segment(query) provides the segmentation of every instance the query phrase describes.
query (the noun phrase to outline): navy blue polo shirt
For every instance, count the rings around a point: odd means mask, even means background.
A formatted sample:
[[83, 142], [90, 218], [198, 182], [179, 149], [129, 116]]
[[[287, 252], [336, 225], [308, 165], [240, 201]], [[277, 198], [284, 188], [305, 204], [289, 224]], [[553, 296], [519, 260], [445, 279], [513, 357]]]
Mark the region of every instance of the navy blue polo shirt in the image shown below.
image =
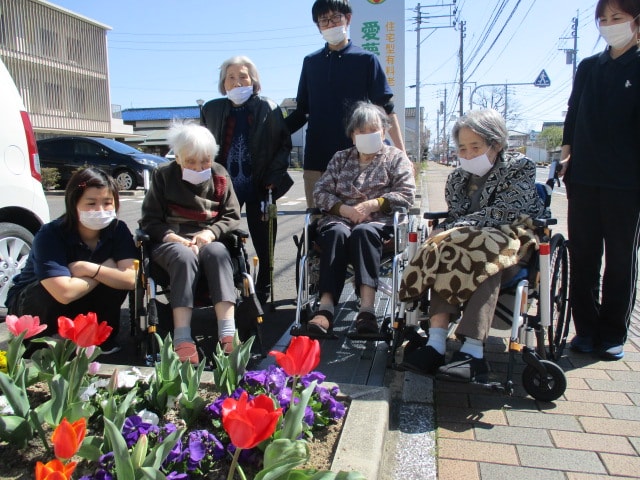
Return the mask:
[[77, 231], [64, 230], [62, 217], [49, 223], [42, 226], [35, 236], [32, 248], [22, 271], [14, 279], [14, 284], [9, 291], [7, 297], [7, 306], [12, 297], [24, 287], [36, 281], [41, 281], [48, 278], [71, 275], [68, 265], [75, 261], [88, 261], [96, 263], [102, 263], [110, 258], [117, 262], [124, 259], [134, 259], [139, 257], [132, 235], [125, 222], [116, 219], [107, 227], [101, 230], [98, 244], [94, 252], [81, 240]]
[[349, 42], [344, 49], [337, 51], [330, 50], [328, 46], [309, 55], [304, 58], [297, 96], [297, 109], [308, 115], [304, 164], [305, 169], [322, 171], [326, 170], [327, 164], [336, 152], [353, 146], [352, 140], [345, 135], [346, 114], [356, 101], [368, 101], [381, 106], [387, 104], [393, 95], [383, 69], [375, 55]]
[[612, 60], [608, 49], [581, 62], [577, 70], [563, 132], [563, 145], [571, 145], [571, 158], [565, 182], [626, 190], [640, 190], [640, 49], [632, 48], [617, 58]]

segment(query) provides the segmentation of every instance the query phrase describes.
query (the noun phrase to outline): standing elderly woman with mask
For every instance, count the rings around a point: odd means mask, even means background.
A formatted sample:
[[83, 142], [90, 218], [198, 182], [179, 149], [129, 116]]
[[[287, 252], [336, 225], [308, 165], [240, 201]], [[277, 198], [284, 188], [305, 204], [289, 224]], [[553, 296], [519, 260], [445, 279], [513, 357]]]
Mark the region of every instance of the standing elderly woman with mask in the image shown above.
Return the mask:
[[[461, 165], [451, 173], [447, 180], [445, 194], [449, 216], [433, 231], [422, 249], [426, 249], [430, 242], [440, 242], [443, 257], [457, 259], [462, 265], [465, 253], [454, 249], [463, 242], [446, 242], [456, 233], [460, 234], [459, 227], [467, 227], [478, 235], [468, 248], [476, 256], [484, 254], [482, 230], [492, 226], [491, 235], [498, 235], [500, 227], [524, 222], [523, 217], [536, 218], [544, 215], [544, 205], [535, 188], [535, 164], [523, 156], [510, 157], [505, 155], [508, 134], [504, 120], [494, 109], [471, 111], [457, 121], [452, 131]], [[458, 316], [461, 304], [447, 301], [453, 291], [469, 288], [467, 283], [458, 279], [474, 276], [474, 269], [467, 264], [461, 273], [454, 271], [457, 275], [456, 282], [446, 284], [444, 290], [431, 289], [429, 312], [430, 316], [429, 340], [425, 346], [407, 352], [401, 365], [408, 370], [424, 374], [438, 374], [436, 378], [464, 382], [483, 379], [489, 371], [489, 366], [483, 356], [483, 346], [488, 336], [498, 298], [501, 283], [513, 278], [520, 268], [517, 263], [525, 263], [532, 250], [527, 250], [513, 260], [512, 266], [499, 271], [482, 281], [464, 304], [463, 315], [455, 334], [465, 339], [460, 351], [454, 353], [451, 363], [445, 365], [447, 331], [450, 320]], [[404, 292], [409, 289], [406, 283], [421, 284], [415, 278], [438, 259], [423, 259], [421, 265], [416, 262], [421, 257], [419, 250], [404, 274], [399, 298], [408, 299]], [[535, 243], [527, 243], [529, 249]]]
[[338, 152], [334, 155], [314, 189], [315, 205], [327, 213], [319, 222], [319, 243], [321, 248], [319, 290], [321, 295], [318, 313], [306, 324], [309, 336], [324, 336], [331, 332], [333, 322], [334, 306], [339, 300], [344, 284], [348, 263], [353, 264], [355, 275], [355, 287], [360, 297], [361, 305], [356, 320], [356, 328], [359, 334], [374, 334], [378, 332], [374, 304], [382, 253], [384, 230], [393, 224], [393, 207], [409, 208], [413, 204], [415, 193], [415, 183], [412, 164], [402, 150], [385, 144], [384, 139], [389, 127], [388, 116], [382, 108], [370, 103], [356, 102], [347, 124], [346, 133], [356, 146]]
[[[260, 264], [256, 287], [258, 298], [264, 303], [270, 293], [269, 224], [263, 220], [263, 203], [267, 198], [270, 189], [274, 201], [286, 193], [293, 183], [287, 172], [292, 144], [280, 107], [270, 99], [258, 95], [261, 87], [257, 68], [248, 57], [236, 56], [225, 61], [220, 68], [219, 92], [227, 97], [212, 100], [203, 105], [200, 123], [209, 129], [221, 147], [215, 161], [226, 167], [230, 175], [241, 208], [246, 204], [247, 221], [249, 230]], [[271, 242], [275, 243], [277, 223], [274, 218]]]
[[198, 125], [173, 125], [169, 133], [169, 141], [176, 155], [175, 161], [163, 164], [153, 171], [150, 188], [143, 201], [140, 225], [149, 235], [153, 244], [151, 248], [151, 260], [169, 273], [171, 289], [169, 300], [172, 308], [174, 328], [174, 347], [181, 361], [199, 362], [198, 353], [191, 335], [191, 319], [197, 282], [201, 276], [205, 275], [217, 320], [219, 341], [225, 353], [231, 353], [235, 327], [235, 308], [236, 294], [231, 257], [221, 238], [239, 226], [240, 208], [228, 174], [222, 166], [213, 162], [218, 149], [215, 139], [207, 129]]

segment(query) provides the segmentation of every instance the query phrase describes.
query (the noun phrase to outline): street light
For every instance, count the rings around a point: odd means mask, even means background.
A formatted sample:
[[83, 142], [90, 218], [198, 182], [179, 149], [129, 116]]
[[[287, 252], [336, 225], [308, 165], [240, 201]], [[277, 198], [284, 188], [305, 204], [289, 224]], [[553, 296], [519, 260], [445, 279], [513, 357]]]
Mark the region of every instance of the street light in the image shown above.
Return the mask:
[[196, 102], [199, 108], [201, 114], [203, 103], [204, 105], [204, 100], [200, 98], [196, 100]]

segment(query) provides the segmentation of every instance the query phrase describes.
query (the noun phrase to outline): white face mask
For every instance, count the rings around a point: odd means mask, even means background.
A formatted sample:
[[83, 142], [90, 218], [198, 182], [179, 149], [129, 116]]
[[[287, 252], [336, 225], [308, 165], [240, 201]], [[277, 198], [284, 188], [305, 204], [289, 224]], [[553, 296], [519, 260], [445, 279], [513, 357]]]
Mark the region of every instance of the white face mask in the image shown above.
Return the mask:
[[336, 45], [342, 43], [347, 37], [347, 25], [340, 25], [338, 26], [323, 30], [321, 32], [323, 39], [331, 45]]
[[464, 170], [472, 174], [482, 177], [489, 172], [493, 165], [489, 159], [486, 152], [483, 154], [478, 156], [471, 159], [465, 159], [461, 157], [459, 159], [460, 163], [460, 167]]
[[253, 93], [253, 86], [244, 86], [242, 87], [237, 87], [227, 91], [227, 95], [228, 99], [236, 105], [241, 105], [245, 103], [249, 99]]
[[182, 179], [185, 181], [195, 185], [198, 185], [207, 181], [211, 178], [211, 167], [201, 171], [197, 171], [185, 168], [182, 168]]
[[612, 48], [619, 49], [624, 47], [630, 43], [633, 38], [637, 35], [637, 31], [632, 30], [632, 21], [628, 21], [623, 23], [605, 26], [598, 26], [599, 32], [602, 37]]
[[80, 223], [85, 227], [91, 230], [97, 231], [109, 226], [116, 217], [116, 210], [96, 210], [84, 211], [78, 210], [78, 215]]
[[383, 145], [382, 137], [380, 131], [366, 134], [355, 134], [355, 145], [358, 151], [363, 154], [373, 154], [377, 152], [382, 149]]

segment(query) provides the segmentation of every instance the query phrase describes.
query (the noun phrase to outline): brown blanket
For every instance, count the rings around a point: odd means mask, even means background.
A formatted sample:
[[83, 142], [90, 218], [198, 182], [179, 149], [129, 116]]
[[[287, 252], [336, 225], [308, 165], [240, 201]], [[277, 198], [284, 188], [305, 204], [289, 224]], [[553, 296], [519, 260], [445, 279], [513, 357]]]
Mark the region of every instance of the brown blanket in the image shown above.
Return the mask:
[[458, 305], [468, 300], [479, 285], [490, 276], [518, 263], [528, 252], [537, 250], [537, 240], [532, 230], [531, 219], [523, 217], [514, 224], [497, 227], [457, 227], [440, 233], [428, 239], [420, 247], [404, 272], [399, 293], [400, 300], [405, 301], [418, 300], [427, 289], [432, 288], [451, 304]]

